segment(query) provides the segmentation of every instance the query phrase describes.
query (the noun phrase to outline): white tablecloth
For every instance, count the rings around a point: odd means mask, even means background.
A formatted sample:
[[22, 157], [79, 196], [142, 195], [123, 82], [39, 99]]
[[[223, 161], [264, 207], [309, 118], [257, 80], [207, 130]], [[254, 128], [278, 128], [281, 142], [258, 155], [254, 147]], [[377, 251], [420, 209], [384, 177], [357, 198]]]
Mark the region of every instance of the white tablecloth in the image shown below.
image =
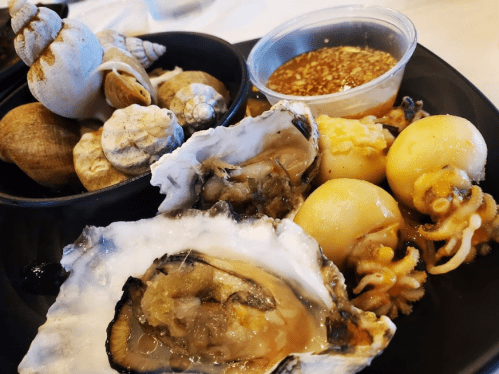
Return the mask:
[[[244, 41], [260, 37], [283, 22], [307, 12], [332, 6], [358, 3], [379, 5], [395, 9], [407, 15], [415, 24], [418, 34], [418, 42], [439, 56], [459, 71], [485, 94], [495, 106], [499, 108], [499, 3], [495, 0], [337, 0], [216, 0], [202, 12], [173, 20], [155, 20], [149, 12], [147, 0], [83, 0], [69, 4], [69, 17], [81, 20], [96, 32], [104, 28], [113, 28], [131, 35], [175, 30], [196, 31], [212, 34], [233, 43]], [[0, 0], [0, 6], [6, 6], [8, 0]]]

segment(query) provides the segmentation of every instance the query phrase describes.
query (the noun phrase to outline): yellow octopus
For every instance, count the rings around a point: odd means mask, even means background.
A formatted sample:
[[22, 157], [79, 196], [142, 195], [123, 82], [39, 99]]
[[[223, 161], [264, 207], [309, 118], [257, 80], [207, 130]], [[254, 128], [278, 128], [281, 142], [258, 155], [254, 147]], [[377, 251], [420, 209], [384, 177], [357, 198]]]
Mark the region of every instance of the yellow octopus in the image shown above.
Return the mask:
[[[419, 251], [411, 247], [406, 250], [402, 247], [400, 230], [404, 223], [398, 204], [392, 196], [379, 186], [364, 180], [344, 178], [328, 180], [309, 195], [295, 216], [294, 221], [319, 242], [324, 253], [343, 273], [353, 268], [357, 280], [350, 290], [356, 297], [351, 301], [358, 308], [375, 312], [378, 316], [385, 315], [395, 319], [399, 311], [408, 315], [412, 308], [412, 303], [420, 299], [425, 294], [423, 285], [426, 280], [426, 273], [415, 269], [419, 261]], [[395, 255], [401, 259], [394, 260]]]
[[423, 118], [413, 123], [401, 132], [392, 145], [388, 153], [386, 169], [388, 183], [396, 199], [402, 204], [423, 214], [431, 219], [430, 223], [419, 225], [420, 245], [429, 274], [443, 274], [455, 269], [463, 263], [471, 261], [477, 253], [486, 254], [490, 249], [490, 241], [499, 239], [499, 222], [496, 203], [491, 195], [483, 192], [476, 183], [484, 179], [484, 171], [487, 154], [487, 148], [484, 138], [476, 127], [466, 119], [450, 115], [438, 115]]

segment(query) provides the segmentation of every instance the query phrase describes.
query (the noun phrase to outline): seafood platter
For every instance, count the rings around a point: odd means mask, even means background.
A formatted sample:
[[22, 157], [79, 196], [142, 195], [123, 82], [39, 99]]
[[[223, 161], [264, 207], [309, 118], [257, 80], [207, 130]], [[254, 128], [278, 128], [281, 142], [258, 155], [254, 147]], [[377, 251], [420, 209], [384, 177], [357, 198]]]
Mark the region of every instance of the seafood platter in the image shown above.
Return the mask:
[[[499, 113], [489, 101], [460, 74], [416, 42], [415, 32], [404, 54], [364, 45], [336, 45], [301, 51], [279, 65], [281, 75], [265, 88], [257, 88], [252, 55], [266, 38], [230, 45], [210, 36], [181, 32], [128, 37], [109, 29], [95, 34], [84, 25], [22, 0], [9, 1], [17, 53], [29, 67], [25, 83], [0, 103], [0, 166], [14, 172], [0, 184], [0, 274], [0, 312], [5, 346], [0, 361], [6, 373], [443, 373], [485, 373], [493, 369], [498, 355], [499, 263], [499, 218], [495, 199], [499, 196], [499, 152], [490, 142], [499, 136]], [[375, 110], [337, 116], [297, 97], [347, 95], [377, 85], [395, 75], [401, 78], [389, 95], [389, 106], [373, 100]], [[311, 84], [314, 67], [324, 65], [324, 54], [339, 61], [317, 75], [327, 80]], [[273, 102], [266, 94], [274, 89], [288, 98]], [[316, 86], [330, 86], [337, 91], [310, 93]], [[380, 12], [385, 16], [392, 11], [370, 7], [369, 14]], [[217, 55], [234, 52], [231, 60], [218, 60]], [[206, 58], [206, 44], [219, 49]], [[250, 66], [251, 84], [248, 79], [245, 58]], [[404, 15], [394, 15], [410, 26]]]

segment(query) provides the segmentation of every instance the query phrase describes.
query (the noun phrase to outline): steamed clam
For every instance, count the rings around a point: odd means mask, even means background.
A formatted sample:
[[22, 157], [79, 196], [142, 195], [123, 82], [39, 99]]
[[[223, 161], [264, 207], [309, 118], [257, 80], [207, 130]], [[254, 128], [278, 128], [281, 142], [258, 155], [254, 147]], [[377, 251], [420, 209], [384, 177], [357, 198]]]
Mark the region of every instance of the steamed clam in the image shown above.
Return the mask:
[[228, 127], [219, 127], [195, 133], [181, 147], [170, 154], [164, 155], [151, 167], [152, 173], [151, 184], [159, 186], [162, 193], [167, 194], [165, 199], [159, 208], [159, 212], [168, 212], [182, 208], [198, 207], [205, 210], [220, 200], [229, 201], [238, 213], [247, 214], [259, 213], [279, 218], [292, 214], [303, 201], [313, 179], [317, 173], [320, 160], [317, 125], [307, 105], [282, 101], [260, 116], [246, 118], [236, 125]]
[[220, 203], [208, 212], [185, 211], [174, 216], [161, 215], [135, 222], [116, 222], [107, 227], [88, 227], [76, 243], [65, 248], [61, 263], [70, 273], [37, 336], [19, 367], [20, 374], [44, 371], [48, 374], [85, 372], [100, 373], [188, 372], [219, 373], [353, 373], [364, 367], [385, 348], [395, 331], [395, 325], [386, 317], [377, 318], [373, 313], [360, 311], [349, 303], [341, 274], [333, 263], [323, 256], [317, 242], [290, 220], [257, 219], [235, 219], [229, 212], [227, 203]]

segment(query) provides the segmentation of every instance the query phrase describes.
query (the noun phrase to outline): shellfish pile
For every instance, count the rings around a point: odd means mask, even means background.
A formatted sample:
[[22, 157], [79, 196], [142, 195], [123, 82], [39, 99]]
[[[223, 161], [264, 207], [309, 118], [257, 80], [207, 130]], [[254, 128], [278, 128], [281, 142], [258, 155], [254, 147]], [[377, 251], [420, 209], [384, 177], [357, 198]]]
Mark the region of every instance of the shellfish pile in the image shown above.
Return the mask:
[[[226, 112], [230, 98], [224, 83], [202, 71], [184, 71], [180, 68], [162, 73], [153, 79], [146, 70], [166, 51], [166, 46], [124, 35], [112, 30], [103, 30], [95, 35], [86, 25], [71, 19], [61, 19], [53, 10], [37, 6], [25, 0], [9, 0], [9, 9], [12, 19], [12, 28], [16, 35], [14, 42], [16, 52], [30, 68], [27, 77], [29, 89], [38, 102], [55, 116], [68, 123], [69, 131], [89, 132], [75, 148], [74, 142], [61, 135], [56, 128], [51, 129], [48, 116], [30, 117], [31, 121], [16, 121], [26, 116], [28, 109], [24, 105], [16, 109], [16, 113], [0, 121], [0, 138], [16, 137], [19, 143], [1, 142], [1, 153], [22, 155], [18, 157], [2, 157], [3, 161], [16, 163], [26, 174], [45, 187], [60, 189], [73, 180], [79, 181], [90, 191], [103, 188], [149, 170], [149, 164], [181, 144], [192, 133], [215, 125]], [[71, 178], [57, 169], [58, 159], [22, 157], [29, 144], [38, 143], [41, 153], [60, 155], [69, 161], [67, 150], [74, 147], [74, 166], [68, 161], [63, 164], [64, 170], [70, 170]], [[46, 131], [26, 131], [38, 127]], [[89, 120], [96, 120], [87, 131]], [[124, 117], [128, 126], [122, 126]]]

